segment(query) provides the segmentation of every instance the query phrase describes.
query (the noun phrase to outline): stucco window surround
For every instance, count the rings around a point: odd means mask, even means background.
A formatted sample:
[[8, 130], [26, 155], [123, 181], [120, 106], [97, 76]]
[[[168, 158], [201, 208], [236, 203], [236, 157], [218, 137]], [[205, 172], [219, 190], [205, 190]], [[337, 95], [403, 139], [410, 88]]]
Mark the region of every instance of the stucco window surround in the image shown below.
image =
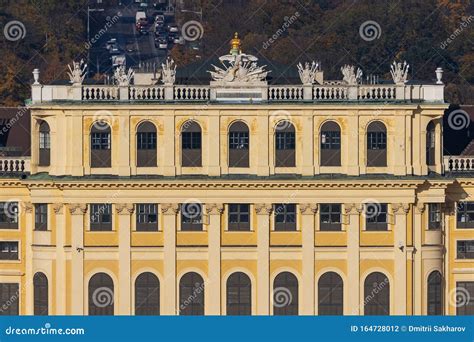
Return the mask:
[[2, 260], [1, 259], [1, 263], [12, 264], [21, 264], [23, 261], [22, 257], [21, 259], [22, 253], [22, 248], [21, 241], [18, 239], [12, 238], [14, 239], [3, 238], [1, 240], [0, 238], [0, 242], [6, 242], [17, 243], [17, 250], [18, 258], [9, 260], [8, 259]]

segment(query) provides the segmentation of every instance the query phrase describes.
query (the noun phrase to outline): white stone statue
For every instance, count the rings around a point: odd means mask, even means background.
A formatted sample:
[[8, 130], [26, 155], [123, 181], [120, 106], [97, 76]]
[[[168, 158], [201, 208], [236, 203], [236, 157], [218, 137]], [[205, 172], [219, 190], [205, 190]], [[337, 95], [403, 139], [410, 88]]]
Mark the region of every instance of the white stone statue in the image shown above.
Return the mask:
[[318, 70], [319, 64], [314, 61], [311, 64], [308, 62], [305, 63], [304, 68], [301, 62], [297, 66], [301, 82], [305, 85], [310, 85], [314, 83], [315, 81], [316, 74]]
[[357, 71], [355, 70], [355, 66], [351, 65], [343, 65], [345, 66], [341, 67], [341, 71], [343, 75], [343, 81], [348, 85], [356, 85], [360, 83], [363, 73], [361, 69], [357, 67]]
[[407, 82], [407, 79], [409, 66], [405, 60], [403, 64], [399, 62], [400, 63], [396, 63], [395, 60], [391, 65], [391, 75], [395, 84], [403, 84]]
[[117, 85], [122, 86], [126, 86], [130, 85], [132, 80], [134, 76], [134, 72], [132, 68], [129, 68], [127, 72], [126, 67], [123, 65], [117, 67], [114, 71], [114, 80]]
[[219, 59], [222, 64], [222, 68], [214, 65], [214, 71], [209, 71], [214, 82], [222, 85], [226, 84], [247, 83], [250, 85], [259, 85], [266, 84], [266, 78], [269, 72], [265, 70], [265, 66], [258, 66], [257, 63], [258, 59], [254, 56], [242, 53], [237, 54], [225, 55], [220, 57]]
[[71, 69], [71, 65], [68, 65], [69, 70], [68, 75], [70, 79], [70, 83], [74, 85], [78, 85], [82, 84], [84, 79], [86, 75], [86, 71], [87, 65], [81, 58], [81, 62], [77, 62], [73, 61], [72, 63], [72, 67]]
[[176, 75], [176, 65], [173, 59], [172, 59], [168, 57], [166, 61], [166, 63], [162, 63], [162, 72], [161, 74], [162, 78], [162, 82], [166, 85], [172, 85], [175, 83]]

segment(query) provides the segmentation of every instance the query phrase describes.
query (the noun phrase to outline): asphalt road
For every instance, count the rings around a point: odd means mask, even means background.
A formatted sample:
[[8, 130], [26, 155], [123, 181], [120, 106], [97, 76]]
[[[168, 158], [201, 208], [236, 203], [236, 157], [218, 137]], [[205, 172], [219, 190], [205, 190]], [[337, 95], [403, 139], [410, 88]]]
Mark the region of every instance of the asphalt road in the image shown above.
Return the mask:
[[[95, 38], [90, 51], [89, 67], [91, 76], [98, 72], [103, 73], [112, 74], [112, 68], [111, 55], [105, 48], [106, 42], [112, 38], [116, 38], [122, 54], [126, 56], [126, 66], [138, 70], [140, 65], [151, 64], [154, 62], [159, 65], [166, 57], [168, 51], [155, 48], [154, 43], [154, 36], [153, 32], [143, 35], [136, 31], [135, 26], [135, 13], [140, 9], [137, 5], [133, 4], [133, 0], [122, 1], [122, 6], [117, 5], [106, 8], [102, 12], [90, 11], [90, 37]], [[147, 15], [150, 16], [156, 11], [152, 9], [147, 9]]]

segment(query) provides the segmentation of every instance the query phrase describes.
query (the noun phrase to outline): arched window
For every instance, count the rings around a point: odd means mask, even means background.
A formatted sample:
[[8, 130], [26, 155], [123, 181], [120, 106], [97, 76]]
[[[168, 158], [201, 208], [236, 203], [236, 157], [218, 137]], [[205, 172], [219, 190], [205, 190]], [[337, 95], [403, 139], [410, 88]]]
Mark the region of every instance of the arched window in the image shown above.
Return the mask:
[[428, 278], [427, 291], [427, 315], [442, 315], [443, 310], [442, 305], [443, 300], [442, 277], [441, 273], [438, 271], [434, 271], [430, 273]]
[[98, 168], [111, 167], [111, 130], [109, 125], [105, 122], [95, 122], [91, 129], [91, 167]]
[[372, 167], [382, 167], [387, 166], [387, 134], [385, 125], [379, 121], [374, 122], [370, 123], [367, 129], [367, 166]]
[[275, 147], [276, 151], [275, 156], [275, 167], [294, 167], [296, 158], [295, 149], [295, 129], [293, 124], [288, 121], [282, 121], [277, 124], [275, 131]]
[[251, 315], [251, 282], [249, 277], [244, 273], [240, 272], [236, 272], [229, 276], [227, 280], [227, 315]]
[[88, 291], [89, 311], [89, 315], [114, 315], [114, 286], [113, 281], [111, 277], [105, 273], [97, 273], [89, 280]]
[[427, 165], [431, 166], [435, 165], [435, 144], [436, 140], [435, 129], [435, 124], [431, 120], [427, 127], [426, 134], [426, 161]]
[[382, 273], [378, 272], [370, 273], [365, 280], [364, 287], [364, 315], [390, 315], [390, 286], [388, 278]]
[[180, 281], [180, 295], [179, 293], [180, 301], [180, 305], [179, 309], [180, 315], [204, 315], [204, 293], [205, 287], [202, 277], [198, 274], [194, 272], [189, 272], [182, 277]]
[[33, 283], [34, 287], [34, 315], [48, 315], [48, 279], [43, 273], [39, 272], [34, 275]]
[[321, 128], [321, 158], [320, 160], [321, 166], [341, 166], [341, 134], [339, 125], [336, 122], [330, 121], [324, 124]]
[[49, 166], [50, 164], [50, 128], [47, 122], [42, 120], [39, 126], [39, 161], [38, 165], [41, 166]]
[[192, 121], [188, 121], [183, 125], [181, 134], [182, 144], [182, 167], [198, 167], [202, 166], [202, 137], [201, 128], [198, 123]]
[[274, 315], [298, 315], [298, 281], [296, 276], [289, 272], [282, 272], [276, 276], [273, 285], [273, 311]]
[[249, 167], [249, 131], [248, 126], [244, 123], [239, 121], [232, 124], [229, 129], [229, 167]]
[[142, 123], [138, 126], [136, 135], [137, 139], [137, 167], [153, 167], [157, 165], [157, 137], [156, 128], [154, 124], [147, 121]]
[[138, 276], [135, 282], [135, 315], [160, 315], [160, 285], [159, 280], [154, 274], [149, 272], [145, 272]]
[[318, 284], [318, 315], [343, 315], [343, 280], [337, 273], [333, 272], [327, 272], [322, 275], [319, 279]]

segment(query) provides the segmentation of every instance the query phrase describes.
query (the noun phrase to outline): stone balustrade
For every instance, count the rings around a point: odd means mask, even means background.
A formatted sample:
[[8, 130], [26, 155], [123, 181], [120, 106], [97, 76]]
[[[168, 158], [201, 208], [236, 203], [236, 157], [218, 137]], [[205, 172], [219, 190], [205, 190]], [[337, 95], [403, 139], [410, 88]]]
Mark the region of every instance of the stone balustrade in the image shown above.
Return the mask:
[[445, 173], [456, 172], [474, 172], [474, 156], [444, 156], [444, 171]]
[[0, 175], [16, 174], [29, 173], [30, 171], [30, 157], [0, 157]]
[[[443, 95], [444, 84], [426, 84], [422, 85], [408, 84], [387, 84], [355, 85], [335, 84], [313, 85], [269, 85], [250, 87], [233, 86], [221, 87], [209, 85], [158, 85], [142, 86], [134, 85], [126, 86], [104, 85], [44, 85], [38, 84], [32, 86], [32, 103], [39, 103], [65, 101], [96, 102], [111, 101], [146, 101], [181, 102], [250, 102], [256, 99], [269, 103], [290, 101], [295, 102], [301, 101], [310, 102], [435, 102], [443, 103]], [[220, 94], [231, 94], [228, 98], [220, 96]]]

